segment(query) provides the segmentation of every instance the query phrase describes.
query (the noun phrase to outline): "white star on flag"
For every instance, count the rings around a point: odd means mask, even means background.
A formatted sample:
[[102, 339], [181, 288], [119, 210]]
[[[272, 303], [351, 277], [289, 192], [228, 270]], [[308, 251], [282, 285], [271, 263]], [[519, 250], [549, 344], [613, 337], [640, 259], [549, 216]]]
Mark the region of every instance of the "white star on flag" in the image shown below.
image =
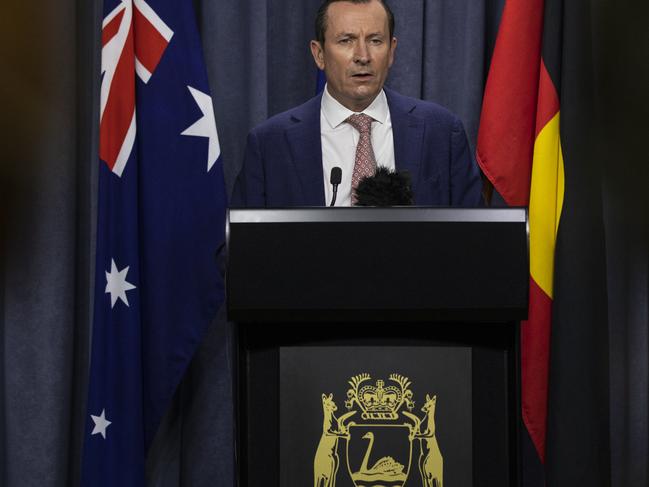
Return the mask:
[[106, 439], [106, 429], [112, 422], [107, 420], [105, 416], [105, 409], [102, 409], [100, 416], [91, 415], [91, 419], [92, 419], [95, 425], [91, 435], [101, 434], [104, 439]]
[[125, 292], [136, 288], [137, 287], [125, 280], [129, 269], [129, 265], [119, 272], [113, 258], [111, 260], [111, 271], [106, 273], [106, 277], [107, 283], [105, 293], [111, 293], [111, 307], [112, 309], [119, 298], [128, 306], [130, 306]]
[[193, 98], [203, 114], [204, 115], [193, 124], [182, 132], [180, 135], [205, 137], [209, 138], [207, 169], [208, 173], [217, 160], [220, 154], [220, 145], [217, 132], [212, 102], [212, 98], [208, 95], [190, 86], [187, 86]]

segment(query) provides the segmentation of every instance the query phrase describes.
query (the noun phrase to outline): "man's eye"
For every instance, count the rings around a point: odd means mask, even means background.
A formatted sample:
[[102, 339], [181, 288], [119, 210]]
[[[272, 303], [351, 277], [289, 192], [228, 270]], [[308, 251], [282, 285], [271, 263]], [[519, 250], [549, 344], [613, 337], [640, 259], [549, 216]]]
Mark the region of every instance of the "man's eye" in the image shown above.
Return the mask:
[[375, 45], [379, 45], [383, 43], [383, 40], [378, 38], [374, 38], [373, 40], [372, 38], [370, 42]]
[[350, 38], [343, 38], [339, 40], [339, 43], [344, 44], [348, 44], [352, 41], [351, 40]]

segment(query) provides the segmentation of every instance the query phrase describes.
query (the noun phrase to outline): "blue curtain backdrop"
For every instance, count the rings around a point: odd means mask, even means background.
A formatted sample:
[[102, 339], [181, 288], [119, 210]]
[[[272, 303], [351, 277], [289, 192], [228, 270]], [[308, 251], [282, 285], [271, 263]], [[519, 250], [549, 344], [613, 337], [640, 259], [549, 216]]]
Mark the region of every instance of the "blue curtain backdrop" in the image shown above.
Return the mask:
[[[92, 302], [96, 205], [98, 104], [101, 1], [61, 0], [57, 2], [11, 2], [0, 17], [0, 86], [2, 155], [0, 159], [0, 453], [0, 485], [8, 487], [65, 487], [77, 485], [85, 404]], [[628, 0], [610, 6], [595, 0], [582, 0], [593, 10], [593, 55], [602, 129], [600, 147], [607, 178], [601, 181], [607, 257], [610, 368], [608, 376], [594, 379], [611, 381], [611, 418], [601, 418], [610, 425], [612, 476], [600, 484], [621, 487], [648, 485], [649, 351], [649, 293], [647, 171], [644, 136], [649, 131], [645, 88], [649, 83], [649, 43], [645, 34], [646, 12]], [[239, 169], [247, 130], [272, 115], [302, 102], [314, 94], [316, 72], [308, 50], [318, 0], [195, 0], [229, 189]], [[387, 84], [405, 94], [439, 102], [457, 113], [463, 120], [472, 145], [475, 141], [483, 87], [503, 0], [393, 0], [398, 44], [397, 57]], [[221, 316], [212, 325], [171, 405], [150, 453], [147, 472], [150, 486], [230, 486], [233, 479], [230, 330]]]

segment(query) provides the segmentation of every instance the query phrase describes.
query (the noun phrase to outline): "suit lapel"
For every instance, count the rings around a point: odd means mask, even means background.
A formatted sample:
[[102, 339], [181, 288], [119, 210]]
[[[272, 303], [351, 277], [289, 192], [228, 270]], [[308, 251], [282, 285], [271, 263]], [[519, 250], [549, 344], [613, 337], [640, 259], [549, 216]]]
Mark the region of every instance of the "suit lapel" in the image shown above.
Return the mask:
[[396, 171], [408, 171], [411, 178], [411, 185], [413, 193], [416, 191], [421, 163], [423, 139], [424, 133], [424, 121], [414, 116], [412, 112], [416, 105], [410, 100], [384, 87], [388, 101], [392, 124], [395, 158]]
[[320, 125], [320, 95], [304, 105], [292, 115], [292, 124], [286, 131], [286, 136], [292, 156], [294, 167], [301, 185], [302, 195], [300, 204], [306, 206], [325, 206]]

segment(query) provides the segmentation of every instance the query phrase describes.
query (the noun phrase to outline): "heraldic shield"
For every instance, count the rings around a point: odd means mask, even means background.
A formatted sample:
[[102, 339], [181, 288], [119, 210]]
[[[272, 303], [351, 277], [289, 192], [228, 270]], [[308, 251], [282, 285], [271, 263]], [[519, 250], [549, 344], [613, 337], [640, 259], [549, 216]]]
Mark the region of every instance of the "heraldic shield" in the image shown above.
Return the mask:
[[404, 425], [380, 424], [365, 424], [361, 425], [350, 425], [346, 456], [348, 470], [355, 487], [403, 487], [408, 477], [412, 455], [412, 440], [409, 427]]
[[335, 487], [340, 460], [338, 450], [339, 440], [346, 440], [345, 459], [348, 473], [355, 487], [403, 487], [409, 477], [413, 453], [413, 442], [419, 442], [419, 458], [417, 462], [423, 487], [442, 487], [443, 475], [443, 460], [435, 435], [435, 404], [438, 397], [427, 395], [421, 411], [425, 413], [421, 418], [412, 412], [415, 405], [409, 379], [399, 374], [390, 374], [388, 385], [381, 379], [372, 384], [370, 374], [364, 373], [352, 377], [348, 382], [351, 387], [347, 392], [346, 413], [336, 418], [337, 407], [331, 394], [322, 396], [324, 417], [322, 434], [314, 461], [314, 487]]

